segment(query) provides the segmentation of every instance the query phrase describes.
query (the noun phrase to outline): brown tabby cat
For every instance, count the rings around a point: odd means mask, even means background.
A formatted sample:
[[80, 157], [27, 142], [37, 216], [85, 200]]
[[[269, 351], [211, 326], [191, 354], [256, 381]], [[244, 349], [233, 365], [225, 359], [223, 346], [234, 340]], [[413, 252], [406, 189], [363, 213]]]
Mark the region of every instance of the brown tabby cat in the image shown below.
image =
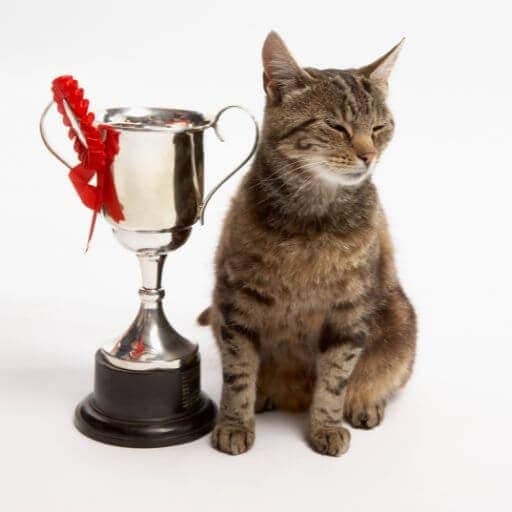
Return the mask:
[[381, 423], [387, 399], [410, 378], [415, 352], [416, 316], [398, 281], [387, 224], [371, 176], [379, 156], [393, 136], [394, 121], [385, 103], [388, 77], [399, 52], [401, 43], [368, 67], [347, 70], [300, 68], [278, 35], [272, 31], [263, 46], [264, 84], [267, 98], [261, 142], [252, 168], [245, 178], [227, 216], [216, 259], [217, 279], [212, 307], [201, 314], [200, 323], [210, 322], [221, 352], [223, 368], [223, 389], [218, 422], [212, 437], [214, 447], [231, 455], [246, 452], [254, 442], [254, 413], [275, 408], [296, 411], [310, 409], [309, 442], [320, 453], [338, 457], [349, 449], [350, 432], [342, 426], [343, 416], [353, 427], [372, 428]]

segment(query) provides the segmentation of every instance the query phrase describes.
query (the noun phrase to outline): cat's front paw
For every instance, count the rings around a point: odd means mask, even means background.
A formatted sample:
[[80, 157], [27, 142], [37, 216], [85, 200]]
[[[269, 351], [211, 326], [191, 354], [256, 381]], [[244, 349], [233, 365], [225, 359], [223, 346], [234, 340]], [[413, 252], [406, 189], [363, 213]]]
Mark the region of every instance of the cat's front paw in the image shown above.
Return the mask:
[[350, 443], [350, 432], [345, 428], [339, 427], [337, 428], [317, 428], [312, 430], [309, 435], [309, 441], [313, 449], [319, 453], [331, 456], [340, 456], [348, 450]]
[[227, 423], [219, 423], [214, 429], [212, 436], [212, 443], [213, 447], [222, 452], [233, 455], [238, 455], [246, 452], [252, 447], [255, 437], [254, 430], [240, 425], [235, 425]]
[[345, 408], [345, 418], [354, 428], [371, 429], [379, 425], [383, 419], [385, 407], [385, 402], [381, 401], [382, 402], [375, 403], [347, 404]]

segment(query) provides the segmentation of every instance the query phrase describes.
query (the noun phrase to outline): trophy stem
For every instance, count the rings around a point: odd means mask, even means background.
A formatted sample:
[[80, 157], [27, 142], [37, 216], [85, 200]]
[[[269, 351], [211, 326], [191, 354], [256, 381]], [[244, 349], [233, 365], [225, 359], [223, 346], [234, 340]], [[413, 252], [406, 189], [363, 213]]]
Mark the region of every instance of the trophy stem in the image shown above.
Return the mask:
[[143, 371], [155, 369], [169, 369], [176, 368], [185, 364], [191, 360], [197, 358], [197, 346], [176, 332], [169, 322], [164, 311], [162, 301], [165, 293], [161, 283], [163, 267], [167, 254], [157, 251], [142, 251], [137, 253], [141, 271], [142, 285], [139, 290], [140, 304], [139, 311], [127, 331], [111, 345], [107, 345], [103, 350], [104, 355], [112, 365], [123, 369]]
[[156, 309], [161, 308], [161, 301], [165, 295], [165, 291], [161, 286], [163, 268], [167, 254], [161, 253], [148, 252], [146, 253], [136, 253], [139, 261], [142, 279], [142, 286], [139, 290], [139, 295], [141, 300], [141, 304], [144, 309]]

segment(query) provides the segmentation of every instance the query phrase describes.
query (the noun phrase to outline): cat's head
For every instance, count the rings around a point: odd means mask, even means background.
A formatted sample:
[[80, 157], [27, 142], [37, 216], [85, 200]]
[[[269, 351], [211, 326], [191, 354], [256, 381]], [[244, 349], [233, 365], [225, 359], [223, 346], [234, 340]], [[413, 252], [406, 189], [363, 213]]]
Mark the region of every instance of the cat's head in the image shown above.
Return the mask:
[[347, 70], [302, 68], [295, 61], [282, 40], [275, 32], [270, 32], [263, 46], [264, 86], [267, 97], [263, 135], [266, 146], [288, 161], [296, 162], [291, 168], [313, 175], [324, 183], [346, 186], [358, 186], [369, 178], [382, 152], [391, 139], [394, 128], [393, 118], [385, 103], [389, 76], [404, 40], [372, 64], [360, 68]]

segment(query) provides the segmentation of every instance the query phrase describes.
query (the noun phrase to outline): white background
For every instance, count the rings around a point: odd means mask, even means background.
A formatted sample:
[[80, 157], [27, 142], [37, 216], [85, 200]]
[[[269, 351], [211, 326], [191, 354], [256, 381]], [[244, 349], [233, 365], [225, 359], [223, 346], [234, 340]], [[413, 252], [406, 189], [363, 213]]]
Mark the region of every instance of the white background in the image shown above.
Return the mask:
[[[1, 345], [0, 368], [0, 508], [5, 511], [178, 510], [251, 510], [448, 511], [511, 510], [511, 422], [510, 371], [512, 358], [510, 203], [510, 138], [512, 130], [510, 51], [512, 43], [508, 2], [433, 1], [287, 2], [68, 1], [3, 2], [0, 7], [0, 218], [2, 235], [0, 305]], [[83, 251], [90, 215], [74, 194], [63, 167], [44, 150], [37, 133], [38, 116], [50, 97], [50, 80], [60, 74], [75, 74], [96, 108], [138, 104], [189, 108], [209, 113], [228, 103], [242, 103], [261, 119], [263, 103], [259, 49], [268, 30], [278, 29], [301, 65], [346, 68], [370, 62], [406, 35], [407, 41], [392, 78], [390, 102], [397, 122], [396, 137], [374, 176], [392, 227], [400, 275], [418, 311], [420, 331], [417, 367], [409, 387], [389, 406], [384, 424], [373, 431], [352, 431], [351, 450], [339, 460], [313, 454], [304, 440], [305, 416], [274, 413], [257, 417], [257, 442], [248, 454], [232, 458], [210, 449], [208, 436], [189, 445], [151, 450], [124, 449], [95, 443], [76, 432], [71, 422], [74, 405], [92, 389], [93, 355], [97, 347], [126, 327], [137, 308], [138, 271], [135, 256], [120, 248], [103, 222], [99, 223], [92, 250], [85, 257]], [[212, 202], [205, 227], [196, 226], [188, 244], [169, 256], [165, 276], [167, 313], [178, 330], [201, 345], [204, 387], [217, 401], [220, 389], [220, 363], [209, 330], [195, 326], [195, 316], [208, 304], [213, 282], [212, 260], [223, 217], [239, 177], [225, 186]], [[225, 145], [209, 135], [206, 148], [208, 184], [214, 183], [250, 145], [249, 126], [239, 114], [229, 114], [224, 123]], [[60, 125], [53, 123], [52, 137], [68, 149]]]

